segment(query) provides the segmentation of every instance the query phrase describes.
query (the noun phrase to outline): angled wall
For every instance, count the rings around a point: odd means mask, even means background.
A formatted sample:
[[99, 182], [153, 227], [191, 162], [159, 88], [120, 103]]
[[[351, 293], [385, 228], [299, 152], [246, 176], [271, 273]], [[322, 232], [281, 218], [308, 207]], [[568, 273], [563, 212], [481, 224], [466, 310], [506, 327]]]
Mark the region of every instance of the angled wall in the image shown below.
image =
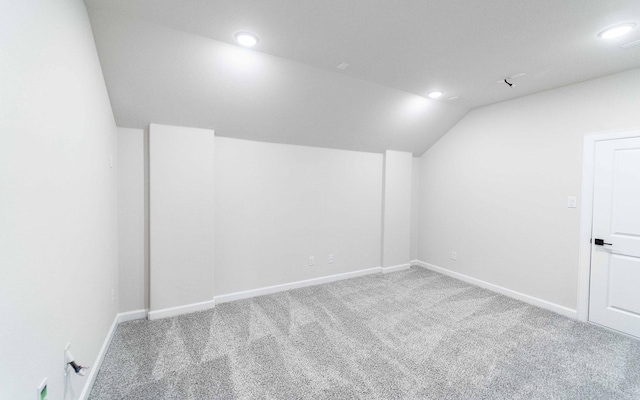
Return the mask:
[[63, 391], [63, 349], [68, 342], [78, 363], [89, 365], [94, 363], [117, 312], [118, 279], [117, 240], [117, 196], [116, 129], [84, 3], [79, 0], [23, 0], [0, 2], [0, 78], [0, 235], [0, 399], [35, 399], [38, 385], [47, 376], [49, 399], [78, 398], [87, 379], [69, 374], [66, 397]]
[[[424, 262], [558, 305], [574, 311], [577, 303], [580, 200], [577, 208], [567, 208], [567, 196], [580, 196], [583, 135], [590, 133], [638, 128], [640, 123], [640, 69], [629, 71], [473, 110], [421, 157], [418, 258]], [[458, 257], [455, 262], [450, 255], [455, 251]]]

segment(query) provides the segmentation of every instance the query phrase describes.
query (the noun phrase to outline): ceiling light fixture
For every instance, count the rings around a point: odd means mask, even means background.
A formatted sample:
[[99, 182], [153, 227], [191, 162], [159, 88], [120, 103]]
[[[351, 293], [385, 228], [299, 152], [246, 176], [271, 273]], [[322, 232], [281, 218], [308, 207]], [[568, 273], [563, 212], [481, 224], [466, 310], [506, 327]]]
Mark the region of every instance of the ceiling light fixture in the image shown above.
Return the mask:
[[608, 28], [600, 32], [597, 36], [603, 39], [611, 39], [619, 37], [629, 32], [635, 28], [638, 24], [630, 22], [631, 23], [625, 23], [616, 25]]
[[249, 32], [239, 32], [235, 34], [235, 38], [238, 43], [239, 44], [245, 47], [251, 47], [255, 46], [258, 42], [259, 41], [258, 36], [254, 34]]
[[443, 92], [441, 91], [432, 91], [427, 94], [428, 97], [432, 99], [436, 99], [442, 96], [443, 94]]

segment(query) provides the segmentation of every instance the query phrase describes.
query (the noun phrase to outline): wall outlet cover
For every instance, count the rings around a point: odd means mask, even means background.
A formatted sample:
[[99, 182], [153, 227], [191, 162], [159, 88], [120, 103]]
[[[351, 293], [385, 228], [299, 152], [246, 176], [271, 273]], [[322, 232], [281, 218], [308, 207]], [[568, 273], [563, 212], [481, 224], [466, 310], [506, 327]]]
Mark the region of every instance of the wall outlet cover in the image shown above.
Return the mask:
[[39, 384], [37, 395], [38, 395], [37, 399], [40, 400], [46, 400], [47, 398], [47, 379], [46, 377], [40, 385]]

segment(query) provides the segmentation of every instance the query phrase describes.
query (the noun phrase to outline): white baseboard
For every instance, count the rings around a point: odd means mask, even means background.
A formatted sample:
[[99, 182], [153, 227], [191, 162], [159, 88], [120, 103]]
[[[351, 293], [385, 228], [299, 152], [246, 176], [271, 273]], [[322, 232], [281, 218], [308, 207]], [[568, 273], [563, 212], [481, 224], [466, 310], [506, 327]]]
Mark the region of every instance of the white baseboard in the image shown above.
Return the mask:
[[116, 328], [118, 324], [119, 314], [117, 314], [114, 319], [94, 363], [89, 371], [85, 384], [79, 397], [80, 400], [84, 400], [87, 399], [91, 391], [102, 363], [113, 338]]
[[417, 260], [417, 265], [423, 268], [472, 284], [492, 291], [530, 304], [542, 308], [546, 309], [570, 318], [577, 319], [577, 311], [548, 301], [544, 300], [509, 289], [459, 273], [449, 270], [424, 262]]
[[415, 259], [410, 261], [410, 266], [418, 266], [419, 260]]
[[[381, 266], [367, 269], [332, 275], [300, 281], [238, 292], [223, 295], [215, 296], [213, 300], [170, 308], [150, 311], [147, 314], [149, 320], [171, 317], [179, 315], [213, 308], [217, 304], [271, 294], [293, 289], [305, 287], [347, 279], [382, 272]], [[390, 267], [395, 268], [404, 267], [405, 265]], [[140, 310], [131, 313], [138, 313], [146, 310]], [[409, 264], [406, 264], [406, 268], [409, 268]], [[394, 271], [385, 271], [389, 273]]]
[[206, 310], [215, 307], [215, 300], [209, 300], [203, 302], [195, 303], [186, 305], [163, 309], [150, 311], [148, 313], [148, 320], [154, 320], [164, 318], [171, 317], [183, 314]]
[[385, 273], [390, 273], [410, 269], [411, 265], [410, 263], [405, 263], [407, 264], [403, 264], [392, 266], [386, 267], [382, 267], [382, 273], [387, 274]]
[[107, 351], [108, 350], [114, 335], [118, 324], [120, 323], [137, 319], [143, 319], [147, 317], [147, 310], [145, 309], [121, 313], [117, 313], [93, 365], [91, 367], [87, 380], [79, 397], [80, 400], [84, 400], [87, 399], [95, 382], [98, 373]]
[[147, 318], [148, 310], [146, 309], [142, 309], [138, 310], [131, 311], [127, 312], [117, 314], [117, 319], [118, 323], [121, 323], [133, 320], [142, 319], [143, 319]]
[[321, 277], [278, 285], [227, 294], [214, 297], [215, 303], [219, 304], [232, 301], [250, 298], [264, 295], [276, 293], [293, 289], [306, 287], [326, 283], [362, 276], [371, 274], [380, 273], [383, 268], [380, 267], [371, 268]]

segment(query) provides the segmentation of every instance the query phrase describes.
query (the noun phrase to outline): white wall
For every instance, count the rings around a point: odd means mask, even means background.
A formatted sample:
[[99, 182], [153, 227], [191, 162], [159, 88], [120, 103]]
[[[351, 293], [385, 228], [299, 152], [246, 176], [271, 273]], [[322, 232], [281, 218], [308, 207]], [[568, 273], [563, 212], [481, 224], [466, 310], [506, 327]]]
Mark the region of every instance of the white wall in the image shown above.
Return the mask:
[[213, 300], [213, 237], [214, 197], [213, 192], [214, 180], [214, 132], [210, 130], [151, 124], [149, 128], [150, 254], [150, 312]]
[[[589, 133], [636, 128], [640, 127], [640, 69], [553, 90], [474, 110], [421, 157], [420, 186], [420, 218], [418, 258], [423, 261], [570, 308], [576, 309], [579, 227], [580, 209], [567, 209], [567, 196], [581, 194], [581, 164], [583, 135]], [[451, 261], [451, 251], [457, 251], [458, 261]]]
[[146, 267], [145, 240], [145, 191], [144, 130], [140, 129], [118, 128], [118, 238], [119, 288], [119, 311], [124, 312], [144, 309], [148, 309], [148, 271]]
[[[217, 137], [215, 153], [215, 250], [215, 295], [219, 295], [379, 266], [381, 234], [382, 154], [265, 143]], [[308, 266], [310, 256], [315, 256], [315, 266]], [[332, 265], [328, 263], [329, 254], [334, 254], [335, 261]]]
[[383, 231], [384, 238], [383, 245], [382, 266], [387, 267], [408, 264], [410, 260], [411, 226], [412, 157], [411, 153], [387, 150], [385, 154], [384, 167], [384, 211], [383, 218], [384, 222]]
[[[0, 2], [0, 41], [1, 45], [0, 82], [0, 325], [0, 399], [36, 399], [36, 387], [48, 376], [50, 399], [63, 399], [63, 348], [70, 341], [74, 355], [81, 364], [93, 364], [117, 312], [117, 246], [116, 129], [84, 4], [79, 0], [23, 0]], [[77, 398], [87, 378], [70, 376], [70, 397]], [[113, 156], [114, 166], [110, 169], [109, 156]]]
[[[278, 284], [379, 266], [381, 247], [382, 154], [377, 154], [265, 143], [215, 137], [215, 259], [214, 268], [215, 296]], [[145, 308], [143, 293], [149, 289], [145, 274], [143, 218], [144, 214], [143, 171], [144, 157], [143, 130], [119, 128], [119, 160], [121, 167], [119, 187], [119, 229], [121, 233], [120, 274], [121, 312]], [[315, 255], [315, 267], [308, 267], [308, 258]], [[328, 254], [334, 254], [334, 264], [328, 264]]]
[[410, 260], [417, 260], [418, 256], [418, 247], [419, 215], [419, 209], [420, 199], [419, 195], [420, 173], [419, 175], [420, 167], [420, 158], [415, 156], [412, 160], [411, 179], [412, 180], [411, 187], [411, 219], [410, 226], [411, 224], [410, 249]]

